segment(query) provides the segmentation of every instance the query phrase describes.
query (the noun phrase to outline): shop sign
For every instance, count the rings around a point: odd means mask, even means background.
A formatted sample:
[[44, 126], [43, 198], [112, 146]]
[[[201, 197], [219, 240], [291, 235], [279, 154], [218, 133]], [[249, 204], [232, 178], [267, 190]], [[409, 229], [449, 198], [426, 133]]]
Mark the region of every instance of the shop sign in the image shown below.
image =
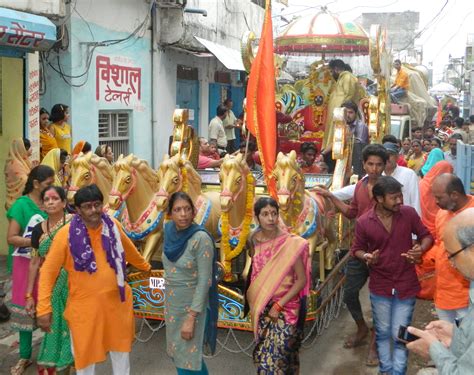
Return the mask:
[[56, 26], [45, 17], [35, 15], [3, 8], [0, 8], [0, 45], [22, 50], [33, 51], [45, 51], [50, 49], [56, 41]]

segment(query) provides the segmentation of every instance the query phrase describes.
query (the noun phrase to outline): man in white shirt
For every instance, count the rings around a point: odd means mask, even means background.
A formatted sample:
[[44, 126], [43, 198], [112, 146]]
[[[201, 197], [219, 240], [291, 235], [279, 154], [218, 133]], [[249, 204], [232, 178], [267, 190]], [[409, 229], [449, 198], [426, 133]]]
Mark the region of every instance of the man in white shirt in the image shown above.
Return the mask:
[[404, 202], [403, 204], [413, 207], [421, 217], [421, 212], [420, 201], [418, 177], [412, 169], [396, 165], [399, 157], [399, 148], [397, 144], [389, 142], [383, 144], [389, 155], [389, 159], [386, 164], [384, 175], [392, 176], [403, 185], [402, 191]]
[[216, 116], [210, 121], [209, 126], [209, 140], [217, 143], [219, 153], [221, 154], [226, 152], [227, 143], [227, 139], [223, 124], [223, 120], [226, 118], [228, 110], [224, 105], [220, 104], [216, 110]]
[[[421, 215], [418, 177], [414, 171], [408, 168], [397, 165], [397, 160], [399, 156], [399, 150], [397, 144], [389, 142], [382, 144], [389, 154], [389, 160], [388, 160], [383, 174], [391, 176], [403, 185], [402, 192], [404, 200], [404, 204], [413, 207], [421, 217]], [[333, 192], [336, 197], [341, 200], [347, 200], [352, 198], [355, 190], [355, 185], [349, 185]]]
[[458, 140], [462, 140], [462, 136], [461, 135], [456, 133], [457, 134], [450, 135], [452, 136], [448, 139], [449, 151], [444, 152], [445, 160], [449, 162], [453, 167], [454, 171], [454, 174], [456, 174], [457, 146], [457, 142]]
[[228, 110], [227, 115], [223, 120], [223, 124], [227, 140], [227, 152], [230, 154], [236, 151], [237, 148], [235, 143], [236, 139], [235, 130], [238, 126], [238, 120], [235, 115], [233, 111], [232, 112], [233, 103], [232, 99], [229, 98], [224, 101], [224, 105]]

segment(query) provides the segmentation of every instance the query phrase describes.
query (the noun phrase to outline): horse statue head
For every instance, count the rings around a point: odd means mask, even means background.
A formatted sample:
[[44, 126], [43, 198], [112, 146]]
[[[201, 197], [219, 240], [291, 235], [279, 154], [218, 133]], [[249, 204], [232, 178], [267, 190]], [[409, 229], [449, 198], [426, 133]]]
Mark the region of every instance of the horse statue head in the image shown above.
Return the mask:
[[310, 245], [310, 255], [319, 251], [320, 278], [324, 279], [324, 269], [331, 269], [334, 265], [334, 254], [336, 243], [336, 236], [334, 228], [334, 206], [330, 200], [320, 195], [317, 195], [305, 189], [305, 178], [297, 162], [295, 151], [291, 151], [288, 155], [280, 152], [277, 156], [276, 164], [272, 173], [276, 181], [277, 195], [280, 211], [280, 216], [289, 231], [302, 237], [308, 240]]
[[304, 176], [297, 162], [296, 153], [293, 149], [289, 154], [278, 153], [276, 163], [272, 173], [276, 182], [278, 202], [281, 212], [286, 214], [295, 203], [301, 202], [301, 196], [304, 192], [305, 181]]
[[[114, 172], [114, 177], [108, 201], [111, 209], [118, 210], [125, 201], [132, 195], [138, 193], [140, 199], [146, 200], [150, 198], [146, 192], [147, 188], [153, 195], [158, 189], [158, 181], [156, 172], [151, 168], [145, 160], [140, 159], [132, 153], [125, 157], [121, 155], [113, 166]], [[150, 203], [147, 200], [146, 204]]]
[[224, 281], [235, 281], [235, 275], [232, 274], [232, 260], [239, 256], [245, 247], [251, 227], [253, 218], [253, 207], [255, 196], [255, 179], [247, 164], [243, 154], [239, 154], [235, 155], [226, 155], [222, 164], [219, 175], [221, 183], [220, 203], [221, 209], [221, 224], [220, 231], [222, 236], [221, 241], [221, 258], [224, 268]]
[[70, 165], [71, 173], [71, 184], [69, 188], [67, 196], [69, 203], [73, 203], [75, 192], [81, 188], [95, 183], [101, 191], [104, 197], [104, 204], [108, 203], [109, 194], [113, 178], [113, 170], [111, 165], [105, 158], [97, 156], [96, 154], [90, 152], [85, 154], [81, 153], [71, 161]]
[[[163, 212], [156, 207], [155, 195], [158, 190], [158, 181], [156, 172], [150, 167], [146, 161], [138, 158], [136, 155], [131, 154], [125, 157], [121, 154], [114, 166], [114, 178], [111, 191], [109, 197], [109, 204], [112, 209], [119, 210], [125, 202], [127, 209], [123, 212], [121, 220], [124, 231], [131, 239], [140, 243], [140, 249], [142, 254], [147, 261], [153, 258], [160, 246], [162, 239]], [[161, 252], [158, 251], [158, 259], [161, 259]]]
[[245, 199], [247, 184], [247, 176], [252, 175], [250, 170], [242, 154], [240, 153], [236, 155], [226, 155], [220, 169], [219, 175], [221, 183], [221, 190], [220, 199], [221, 209], [223, 212], [227, 212], [231, 211], [237, 201], [243, 198], [245, 203]]
[[192, 164], [189, 160], [185, 159], [179, 153], [170, 157], [166, 154], [157, 172], [158, 176], [158, 191], [156, 198], [157, 207], [164, 211], [167, 209], [170, 195], [178, 191], [183, 191], [189, 194], [192, 199], [195, 203], [197, 198], [201, 193], [201, 178], [194, 168]]

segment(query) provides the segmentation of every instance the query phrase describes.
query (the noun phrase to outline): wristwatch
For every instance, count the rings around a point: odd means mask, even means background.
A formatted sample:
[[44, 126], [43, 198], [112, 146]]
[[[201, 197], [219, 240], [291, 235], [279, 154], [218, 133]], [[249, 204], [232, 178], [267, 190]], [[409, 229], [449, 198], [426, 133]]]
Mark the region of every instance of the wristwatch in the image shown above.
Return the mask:
[[369, 255], [368, 251], [367, 253], [366, 251], [363, 255], [364, 262], [365, 261], [367, 261], [367, 255]]

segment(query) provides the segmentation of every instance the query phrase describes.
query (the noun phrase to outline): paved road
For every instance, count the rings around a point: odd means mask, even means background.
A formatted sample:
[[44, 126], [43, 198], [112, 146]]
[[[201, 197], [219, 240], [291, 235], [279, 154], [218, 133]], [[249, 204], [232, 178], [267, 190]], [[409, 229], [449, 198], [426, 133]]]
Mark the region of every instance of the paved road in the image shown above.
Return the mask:
[[[329, 327], [316, 341], [314, 345], [301, 351], [301, 374], [342, 375], [371, 375], [377, 373], [376, 369], [368, 368], [363, 364], [367, 347], [363, 346], [353, 350], [342, 349], [343, 338], [353, 330], [353, 323], [347, 310], [342, 309], [338, 319], [334, 320]], [[171, 375], [176, 373], [172, 363], [165, 353], [165, 334], [164, 329], [160, 329], [150, 338], [151, 331], [146, 326], [141, 332], [140, 336], [142, 340], [149, 338], [147, 342], [135, 342], [131, 356], [132, 374], [149, 375], [156, 374]], [[235, 374], [242, 375], [255, 373], [251, 357], [243, 353], [234, 354], [223, 349], [217, 356], [206, 360], [207, 365], [211, 374]], [[10, 347], [17, 336], [10, 335], [0, 340], [0, 374], [7, 374], [9, 368], [15, 361], [19, 351]], [[251, 333], [236, 332], [235, 336], [240, 344], [246, 347], [251, 343], [252, 337]], [[106, 375], [111, 374], [110, 363], [106, 362], [98, 367], [97, 373]], [[230, 337], [227, 346], [232, 349], [239, 350], [233, 337]], [[219, 339], [223, 342], [227, 333], [223, 330], [219, 335]], [[35, 368], [30, 368], [26, 374], [35, 374]], [[4, 324], [0, 326], [5, 334], [8, 328]], [[137, 321], [137, 333], [139, 333], [141, 321]], [[365, 306], [368, 315], [368, 302]], [[37, 334], [37, 343], [41, 334]], [[363, 298], [367, 301], [366, 292]]]
[[[300, 354], [302, 375], [377, 375], [377, 368], [367, 368], [364, 363], [367, 350], [367, 345], [354, 349], [343, 349], [342, 345], [345, 337], [354, 331], [354, 324], [347, 310], [341, 309], [339, 316], [336, 320], [332, 321], [328, 329], [324, 330], [312, 346], [301, 350]], [[146, 326], [140, 331], [142, 321], [137, 319], [137, 335], [141, 341], [135, 342], [131, 356], [132, 374], [147, 375], [172, 375], [176, 374], [175, 370], [171, 361], [167, 356], [165, 350], [165, 328], [159, 330], [153, 334]], [[249, 354], [239, 353], [233, 353], [222, 348], [216, 357], [205, 360], [211, 374], [231, 374], [242, 375], [255, 373], [249, 349]], [[8, 374], [10, 366], [14, 364], [19, 356], [15, 343], [18, 337], [10, 331], [8, 323], [0, 324], [0, 374]], [[432, 319], [429, 303], [418, 301], [415, 313], [415, 325], [420, 326]], [[245, 332], [235, 332], [235, 337], [241, 346], [246, 347], [250, 345], [252, 340], [252, 334]], [[368, 299], [367, 289], [363, 289], [362, 299], [365, 316], [370, 318], [370, 307]], [[112, 374], [109, 361], [99, 365], [97, 371], [97, 375], [107, 375]], [[415, 375], [421, 364], [411, 359], [408, 374]], [[230, 336], [226, 346], [231, 350], [239, 350], [234, 338]], [[34, 334], [36, 346], [35, 355], [42, 335], [39, 331]], [[225, 341], [228, 331], [221, 331], [218, 338], [221, 342]], [[25, 374], [36, 374], [36, 370], [32, 365]]]

